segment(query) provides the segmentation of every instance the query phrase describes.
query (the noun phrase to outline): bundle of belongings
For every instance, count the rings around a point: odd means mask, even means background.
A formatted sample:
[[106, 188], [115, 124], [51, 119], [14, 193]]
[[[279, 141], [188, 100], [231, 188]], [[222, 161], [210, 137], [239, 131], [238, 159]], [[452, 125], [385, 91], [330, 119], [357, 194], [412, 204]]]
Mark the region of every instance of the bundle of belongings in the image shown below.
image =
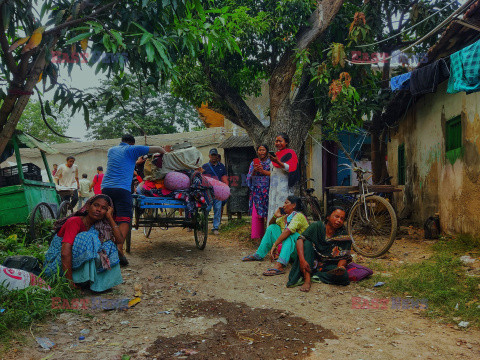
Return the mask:
[[230, 195], [230, 190], [229, 186], [218, 180], [205, 176], [201, 174], [201, 169], [203, 162], [203, 157], [199, 150], [189, 144], [184, 144], [172, 147], [172, 151], [164, 154], [155, 154], [147, 158], [144, 167], [144, 181], [137, 187], [136, 192], [141, 195], [152, 197], [169, 197], [180, 200], [185, 200], [187, 207], [187, 215], [191, 215], [195, 207], [198, 208], [210, 205], [214, 199], [223, 201], [228, 199]]

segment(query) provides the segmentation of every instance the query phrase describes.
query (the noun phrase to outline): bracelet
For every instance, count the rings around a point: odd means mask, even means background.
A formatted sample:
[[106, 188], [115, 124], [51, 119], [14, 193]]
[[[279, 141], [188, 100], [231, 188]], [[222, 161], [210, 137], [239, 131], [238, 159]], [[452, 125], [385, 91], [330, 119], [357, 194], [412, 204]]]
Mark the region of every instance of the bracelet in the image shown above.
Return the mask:
[[115, 225], [114, 228], [119, 228], [119, 225]]

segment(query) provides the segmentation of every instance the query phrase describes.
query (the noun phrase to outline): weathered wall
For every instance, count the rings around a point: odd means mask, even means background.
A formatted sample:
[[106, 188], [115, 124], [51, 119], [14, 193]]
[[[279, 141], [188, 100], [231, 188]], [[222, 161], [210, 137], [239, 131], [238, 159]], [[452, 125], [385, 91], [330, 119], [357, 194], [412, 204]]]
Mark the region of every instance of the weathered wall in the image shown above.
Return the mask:
[[[391, 134], [391, 141], [388, 147], [388, 162], [389, 172], [398, 181], [398, 145], [405, 143], [406, 171], [406, 182], [403, 193], [395, 194], [395, 204], [400, 214], [406, 205], [412, 212], [413, 219], [421, 225], [430, 216], [439, 213], [442, 229], [447, 232], [456, 232], [480, 234], [480, 124], [479, 111], [480, 93], [466, 95], [466, 93], [446, 94], [447, 82], [439, 86], [436, 94], [429, 94], [419, 99], [400, 122], [397, 130]], [[452, 164], [445, 156], [445, 121], [459, 115], [462, 119], [462, 127], [463, 155]]]

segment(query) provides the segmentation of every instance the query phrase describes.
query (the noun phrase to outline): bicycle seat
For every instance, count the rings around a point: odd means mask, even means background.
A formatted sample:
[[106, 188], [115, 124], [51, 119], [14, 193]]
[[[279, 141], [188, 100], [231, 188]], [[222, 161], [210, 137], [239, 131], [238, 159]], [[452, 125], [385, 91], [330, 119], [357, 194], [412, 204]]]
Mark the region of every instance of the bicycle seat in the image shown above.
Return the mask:
[[308, 188], [307, 190], [306, 188], [306, 192], [309, 196], [310, 195], [316, 190], [313, 188]]

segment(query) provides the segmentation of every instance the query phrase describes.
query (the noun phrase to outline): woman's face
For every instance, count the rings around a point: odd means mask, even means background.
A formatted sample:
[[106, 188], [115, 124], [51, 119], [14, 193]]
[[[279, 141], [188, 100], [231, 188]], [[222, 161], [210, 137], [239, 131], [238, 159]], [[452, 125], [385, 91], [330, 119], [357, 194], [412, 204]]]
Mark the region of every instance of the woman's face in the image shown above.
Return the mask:
[[297, 205], [291, 202], [287, 199], [284, 204], [283, 208], [286, 214], [290, 214], [295, 210], [296, 206]]
[[287, 147], [287, 143], [283, 137], [281, 136], [277, 136], [275, 140], [275, 147], [276, 147], [278, 151], [285, 149]]
[[262, 159], [266, 158], [267, 155], [267, 151], [265, 147], [261, 146], [260, 146], [257, 151], [257, 154], [260, 159]]
[[95, 220], [95, 221], [102, 220], [105, 216], [108, 210], [109, 206], [108, 202], [104, 199], [100, 198], [96, 199], [95, 199], [93, 203], [88, 207], [88, 216]]
[[342, 210], [338, 209], [334, 211], [333, 211], [329, 217], [327, 219], [330, 224], [333, 228], [338, 229], [342, 227], [344, 223], [345, 219], [345, 212]]

